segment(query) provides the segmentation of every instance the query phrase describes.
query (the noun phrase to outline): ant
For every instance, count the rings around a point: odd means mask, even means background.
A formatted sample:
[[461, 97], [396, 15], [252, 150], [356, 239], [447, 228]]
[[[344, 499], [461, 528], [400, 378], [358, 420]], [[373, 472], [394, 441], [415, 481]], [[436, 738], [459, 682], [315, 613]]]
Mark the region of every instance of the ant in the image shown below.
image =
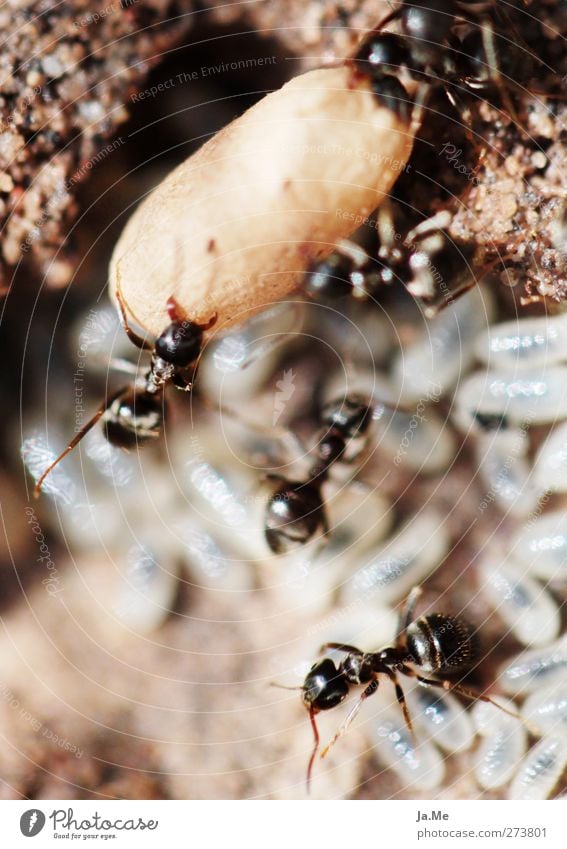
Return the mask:
[[[376, 97], [402, 117], [408, 114], [408, 94], [400, 76], [421, 84], [421, 104], [434, 86], [441, 84], [452, 106], [458, 107], [470, 132], [471, 122], [469, 110], [463, 108], [453, 88], [457, 86], [468, 92], [498, 92], [507, 111], [515, 120], [516, 114], [508, 89], [526, 82], [534, 75], [534, 68], [531, 56], [524, 46], [507, 39], [504, 50], [496, 43], [495, 19], [500, 18], [502, 25], [511, 26], [509, 16], [500, 10], [493, 0], [482, 2], [459, 0], [425, 0], [415, 3], [402, 1], [399, 6], [386, 16], [375, 29], [365, 36], [351, 62], [354, 73], [368, 77]], [[382, 31], [387, 24], [399, 20], [402, 35]], [[461, 39], [455, 32], [458, 24], [477, 25]]]
[[[70, 453], [101, 418], [105, 437], [111, 445], [127, 449], [139, 444], [153, 441], [159, 437], [164, 423], [166, 410], [164, 392], [166, 385], [170, 382], [180, 390], [191, 391], [193, 387], [194, 365], [200, 356], [203, 345], [203, 334], [215, 324], [217, 318], [216, 313], [207, 324], [201, 325], [188, 319], [173, 296], [167, 300], [167, 311], [171, 322], [152, 344], [135, 333], [129, 326], [124, 303], [119, 288], [116, 293], [122, 327], [130, 341], [140, 349], [152, 351], [151, 366], [141, 380], [121, 388], [106, 398], [91, 418], [84, 424], [61, 454], [51, 463], [38, 480], [34, 489], [34, 497], [39, 497], [45, 479], [58, 464]], [[189, 370], [193, 366], [193, 375], [189, 376]]]
[[320, 529], [325, 537], [330, 532], [321, 488], [328, 478], [332, 466], [340, 460], [351, 462], [360, 455], [366, 442], [367, 434], [373, 415], [373, 409], [361, 395], [351, 395], [346, 398], [328, 402], [321, 411], [322, 436], [317, 444], [315, 462], [309, 472], [307, 481], [289, 480], [276, 475], [267, 475], [270, 480], [279, 480], [281, 484], [269, 499], [266, 509], [264, 531], [267, 543], [271, 551], [277, 554], [286, 553], [309, 542]]
[[473, 286], [475, 281], [472, 270], [475, 248], [469, 244], [451, 239], [447, 229], [452, 216], [448, 210], [440, 212], [409, 230], [397, 224], [391, 203], [387, 201], [378, 210], [377, 232], [379, 243], [375, 260], [363, 248], [344, 239], [327, 258], [313, 265], [307, 274], [303, 289], [307, 296], [333, 299], [349, 295], [359, 299], [376, 299], [382, 286], [390, 286], [398, 279], [410, 293], [425, 305], [426, 316], [433, 315]]
[[[331, 746], [346, 732], [365, 700], [377, 692], [381, 675], [391, 681], [408, 730], [415, 736], [404, 693], [399, 681], [398, 673], [416, 679], [421, 685], [449, 690], [473, 700], [481, 700], [524, 722], [520, 715], [508, 710], [487, 696], [450, 680], [447, 676], [470, 673], [480, 654], [479, 645], [474, 628], [462, 618], [439, 613], [433, 613], [414, 618], [416, 604], [422, 592], [421, 587], [414, 587], [406, 599], [400, 614], [397, 636], [393, 645], [376, 652], [365, 652], [353, 646], [339, 643], [327, 643], [321, 647], [321, 652], [329, 650], [342, 652], [346, 655], [337, 665], [329, 656], [317, 661], [309, 671], [301, 687], [288, 689], [301, 689], [304, 704], [307, 709], [314, 736], [314, 745], [307, 769], [307, 788], [309, 789], [313, 767], [320, 740], [315, 718], [319, 712], [335, 708], [345, 700], [351, 688], [363, 686], [364, 690], [331, 740], [322, 751], [321, 757], [325, 757]], [[431, 675], [440, 676], [436, 678], [425, 677]]]

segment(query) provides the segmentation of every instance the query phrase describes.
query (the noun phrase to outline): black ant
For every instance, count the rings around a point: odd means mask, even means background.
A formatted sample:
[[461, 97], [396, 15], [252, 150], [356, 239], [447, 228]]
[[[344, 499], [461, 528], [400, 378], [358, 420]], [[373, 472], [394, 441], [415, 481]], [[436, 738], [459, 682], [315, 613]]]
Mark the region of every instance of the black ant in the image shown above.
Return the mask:
[[191, 391], [193, 387], [194, 366], [202, 351], [204, 333], [214, 325], [217, 319], [216, 313], [208, 323], [201, 325], [188, 319], [173, 296], [167, 301], [167, 310], [171, 322], [153, 344], [136, 334], [129, 326], [121, 293], [118, 288], [116, 294], [122, 326], [131, 342], [142, 350], [150, 350], [152, 354], [150, 367], [141, 380], [121, 388], [106, 398], [91, 418], [81, 428], [66, 448], [49, 466], [37, 481], [33, 496], [38, 497], [45, 479], [61, 460], [66, 457], [101, 418], [105, 437], [112, 445], [126, 449], [157, 439], [162, 431], [166, 412], [164, 389], [170, 382], [183, 391]]
[[360, 453], [366, 441], [366, 435], [372, 419], [373, 408], [360, 395], [354, 395], [330, 402], [322, 409], [320, 416], [323, 432], [316, 449], [316, 460], [309, 473], [307, 481], [288, 480], [279, 476], [267, 475], [271, 480], [278, 480], [282, 483], [269, 499], [266, 510], [264, 532], [267, 543], [271, 551], [278, 554], [290, 551], [307, 543], [320, 531], [326, 536], [329, 530], [322, 489], [333, 464], [342, 459], [352, 462]]
[[[515, 110], [508, 91], [511, 86], [526, 82], [534, 75], [534, 68], [529, 51], [507, 38], [504, 50], [499, 48], [495, 33], [495, 19], [500, 18], [503, 26], [511, 27], [511, 22], [492, 0], [485, 2], [465, 2], [461, 0], [422, 0], [418, 3], [403, 2], [382, 20], [376, 29], [365, 36], [351, 62], [355, 73], [368, 77], [372, 88], [379, 100], [403, 117], [408, 116], [409, 98], [400, 76], [422, 84], [421, 103], [433, 87], [442, 85], [450, 102], [459, 109], [469, 130], [471, 125], [470, 114], [462, 107], [454, 90], [457, 86], [466, 92], [483, 92], [498, 91], [509, 114], [515, 119]], [[477, 25], [461, 39], [454, 33], [459, 22]], [[381, 31], [387, 24], [399, 20], [402, 35]]]
[[[333, 709], [344, 701], [352, 687], [364, 686], [363, 692], [331, 740], [323, 750], [320, 757], [325, 756], [330, 748], [345, 732], [359, 711], [364, 701], [377, 692], [381, 675], [392, 682], [408, 730], [414, 736], [414, 732], [404, 693], [399, 681], [398, 673], [415, 679], [422, 685], [449, 690], [473, 700], [488, 702], [504, 712], [524, 722], [521, 716], [503, 707], [489, 697], [451, 680], [447, 676], [469, 673], [480, 656], [479, 645], [474, 629], [462, 618], [439, 613], [432, 613], [414, 619], [415, 606], [422, 591], [420, 587], [415, 587], [408, 596], [400, 614], [397, 637], [393, 645], [376, 652], [365, 652], [353, 646], [339, 643], [328, 643], [322, 646], [321, 652], [331, 650], [345, 653], [345, 657], [337, 664], [329, 656], [317, 661], [309, 671], [301, 688], [303, 701], [308, 711], [314, 737], [314, 746], [307, 768], [307, 785], [309, 789], [312, 771], [320, 740], [315, 718], [319, 712]], [[437, 678], [425, 677], [431, 674], [441, 677]]]
[[313, 265], [307, 274], [304, 286], [305, 294], [330, 299], [351, 295], [358, 299], [375, 299], [383, 286], [389, 286], [399, 280], [411, 295], [424, 304], [427, 315], [433, 315], [475, 284], [472, 263], [476, 260], [474, 247], [469, 244], [451, 239], [447, 230], [451, 215], [448, 211], [440, 212], [410, 229], [396, 223], [393, 206], [387, 200], [378, 210], [377, 230], [379, 242], [375, 259], [365, 249], [351, 242], [344, 241], [325, 259]]

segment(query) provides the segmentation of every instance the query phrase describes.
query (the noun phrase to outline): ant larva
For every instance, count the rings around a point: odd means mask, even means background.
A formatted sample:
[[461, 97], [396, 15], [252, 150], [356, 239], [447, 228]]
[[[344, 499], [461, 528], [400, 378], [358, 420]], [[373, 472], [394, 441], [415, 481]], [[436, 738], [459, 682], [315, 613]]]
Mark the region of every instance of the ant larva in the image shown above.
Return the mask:
[[321, 757], [325, 757], [329, 749], [346, 732], [365, 700], [377, 692], [381, 676], [386, 678], [394, 685], [397, 701], [402, 711], [407, 729], [414, 735], [412, 722], [398, 674], [415, 679], [423, 686], [441, 688], [474, 700], [486, 702], [527, 724], [522, 716], [507, 709], [489, 697], [452, 680], [448, 676], [469, 673], [479, 658], [479, 645], [474, 629], [462, 618], [440, 613], [433, 613], [414, 618], [416, 604], [422, 592], [421, 587], [415, 587], [408, 596], [400, 613], [397, 636], [393, 645], [387, 646], [376, 652], [366, 652], [349, 644], [327, 643], [321, 647], [321, 652], [329, 650], [345, 653], [345, 657], [338, 663], [326, 656], [312, 666], [301, 687], [288, 689], [301, 689], [304, 704], [307, 709], [314, 736], [314, 745], [307, 769], [307, 785], [309, 789], [312, 772], [320, 741], [315, 717], [320, 712], [335, 708], [346, 699], [352, 687], [364, 686], [364, 690], [331, 740], [322, 751]]
[[264, 534], [270, 550], [276, 554], [285, 553], [306, 544], [320, 531], [326, 536], [329, 530], [322, 488], [328, 477], [332, 466], [339, 461], [351, 463], [360, 456], [367, 442], [368, 432], [373, 416], [373, 408], [366, 399], [356, 393], [347, 397], [331, 401], [324, 406], [319, 416], [323, 431], [316, 448], [316, 459], [305, 481], [289, 480], [277, 475], [268, 475], [268, 479], [280, 481], [280, 485], [269, 499], [265, 513]]
[[[162, 431], [165, 415], [164, 389], [170, 382], [182, 391], [192, 391], [195, 365], [202, 351], [204, 333], [216, 323], [216, 314], [204, 326], [188, 319], [173, 296], [168, 299], [167, 306], [170, 323], [152, 344], [134, 332], [129, 325], [123, 300], [118, 287], [116, 294], [122, 326], [129, 340], [140, 349], [153, 352], [150, 367], [141, 379], [118, 390], [107, 397], [94, 414], [80, 429], [64, 451], [51, 463], [38, 480], [34, 489], [34, 496], [38, 497], [47, 476], [80, 442], [87, 433], [102, 419], [103, 432], [110, 445], [126, 449], [157, 439]], [[191, 366], [194, 373], [189, 375]]]
[[[392, 97], [404, 104], [408, 101], [403, 78], [420, 82], [423, 87], [421, 94], [422, 103], [434, 87], [441, 85], [453, 106], [458, 107], [469, 130], [472, 124], [469, 110], [463, 107], [453, 88], [487, 94], [494, 90], [498, 92], [509, 115], [516, 120], [516, 114], [508, 89], [526, 82], [533, 76], [534, 67], [531, 55], [525, 48], [506, 37], [504, 46], [497, 44], [496, 18], [501, 18], [503, 25], [511, 26], [511, 19], [491, 0], [484, 2], [461, 2], [457, 0], [431, 0], [417, 4], [403, 1], [374, 30], [365, 36], [351, 62], [355, 72], [369, 76], [376, 96], [390, 105]], [[403, 35], [382, 31], [387, 24], [399, 20]], [[462, 39], [454, 32], [460, 22], [473, 28]]]

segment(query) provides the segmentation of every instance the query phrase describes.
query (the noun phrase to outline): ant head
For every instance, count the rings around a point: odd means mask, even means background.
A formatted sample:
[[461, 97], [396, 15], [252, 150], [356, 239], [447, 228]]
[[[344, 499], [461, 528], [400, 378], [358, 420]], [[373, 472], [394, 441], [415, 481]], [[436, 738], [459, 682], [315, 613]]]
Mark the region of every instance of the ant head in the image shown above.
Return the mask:
[[192, 321], [183, 321], [173, 320], [155, 341], [155, 353], [166, 362], [177, 367], [186, 367], [195, 361], [201, 352], [203, 339], [203, 328]]
[[306, 707], [314, 713], [334, 708], [342, 702], [348, 694], [350, 685], [345, 674], [335, 664], [330, 658], [324, 658], [313, 665], [306, 677], [303, 686], [303, 701]]
[[324, 529], [325, 524], [324, 507], [319, 487], [313, 484], [296, 481], [287, 481], [272, 496], [268, 502], [265, 519], [265, 537], [271, 551], [275, 553], [286, 553], [307, 543], [319, 529]]
[[371, 423], [371, 409], [363, 395], [353, 394], [343, 398], [335, 399], [326, 404], [321, 411], [321, 420], [324, 425], [339, 431], [346, 440], [365, 432]]
[[304, 290], [306, 295], [310, 297], [318, 297], [331, 299], [338, 298], [348, 295], [352, 292], [352, 283], [350, 277], [353, 270], [352, 260], [344, 254], [338, 251], [334, 251], [325, 259], [314, 264], [307, 275]]
[[361, 43], [352, 61], [356, 69], [361, 73], [372, 77], [374, 70], [380, 77], [397, 72], [403, 66], [408, 66], [410, 62], [410, 53], [407, 40], [401, 36], [390, 32], [379, 32], [368, 35]]
[[140, 443], [149, 441], [159, 437], [163, 425], [165, 412], [163, 394], [159, 393], [152, 394], [142, 391], [137, 391], [133, 388], [128, 388], [122, 394], [115, 398], [104, 414], [103, 423], [105, 437], [114, 446], [125, 448], [131, 448]]

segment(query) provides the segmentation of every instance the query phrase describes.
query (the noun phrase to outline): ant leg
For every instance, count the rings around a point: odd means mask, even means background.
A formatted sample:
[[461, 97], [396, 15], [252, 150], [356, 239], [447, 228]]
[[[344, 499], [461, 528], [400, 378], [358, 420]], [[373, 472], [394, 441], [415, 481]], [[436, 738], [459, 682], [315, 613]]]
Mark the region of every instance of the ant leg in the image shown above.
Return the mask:
[[89, 421], [83, 425], [69, 444], [59, 456], [51, 463], [38, 480], [34, 488], [34, 498], [39, 498], [44, 481], [54, 468], [68, 455], [99, 420], [114, 401], [130, 387], [122, 387], [103, 402]]
[[394, 21], [401, 16], [401, 14], [403, 3], [401, 3], [398, 7], [394, 9], [385, 16], [378, 24], [373, 32], [377, 33], [382, 30], [385, 26]]
[[526, 132], [520, 120], [507, 88], [503, 83], [498, 66], [497, 52], [494, 41], [494, 30], [489, 20], [484, 20], [480, 26], [483, 45], [491, 78], [499, 93], [504, 107], [519, 128]]
[[411, 734], [414, 746], [417, 750], [417, 742], [406, 699], [404, 693], [397, 676], [393, 670], [387, 668], [385, 671], [388, 676], [394, 685], [397, 700], [402, 712], [406, 726]]
[[415, 95], [411, 115], [410, 133], [415, 137], [422, 126], [423, 116], [428, 98], [431, 91], [431, 85], [428, 83], [420, 83]]
[[414, 614], [416, 605], [423, 592], [422, 586], [415, 586], [408, 595], [400, 612], [398, 622], [398, 626], [397, 645], [399, 645], [401, 635], [405, 632], [414, 619]]
[[359, 649], [351, 645], [333, 642], [329, 642], [322, 645], [319, 650], [321, 654], [328, 650], [333, 650], [340, 651], [344, 652], [348, 654], [354, 654], [357, 656], [362, 656], [363, 652]]
[[414, 678], [424, 685], [443, 689], [450, 692], [451, 691], [463, 696], [473, 701], [479, 700], [492, 705], [504, 713], [512, 717], [521, 721], [530, 731], [530, 733], [535, 734], [534, 726], [518, 713], [510, 710], [504, 707], [490, 697], [482, 693], [446, 679], [432, 679], [422, 676], [409, 667], [402, 665], [402, 670], [404, 674]]
[[444, 90], [447, 98], [463, 122], [463, 127], [466, 139], [470, 143], [474, 150], [478, 152], [480, 157], [484, 150], [475, 137], [473, 126], [471, 109], [463, 103], [463, 101], [450, 89], [446, 86]]
[[444, 299], [441, 303], [433, 305], [424, 305], [423, 310], [425, 317], [429, 319], [435, 318], [439, 314], [448, 307], [454, 304], [455, 301], [467, 292], [474, 288], [477, 284], [477, 280], [473, 279], [470, 282], [462, 286], [450, 294], [450, 297]]
[[119, 285], [117, 285], [115, 294], [119, 309], [120, 318], [122, 326], [129, 340], [137, 347], [144, 350], [153, 350], [153, 345], [152, 344], [135, 333], [129, 326], [125, 306], [120, 289]]
[[375, 676], [367, 686], [333, 737], [321, 752], [321, 758], [325, 757], [330, 749], [340, 738], [346, 731], [358, 713], [364, 701], [378, 691], [379, 683], [377, 677]]

